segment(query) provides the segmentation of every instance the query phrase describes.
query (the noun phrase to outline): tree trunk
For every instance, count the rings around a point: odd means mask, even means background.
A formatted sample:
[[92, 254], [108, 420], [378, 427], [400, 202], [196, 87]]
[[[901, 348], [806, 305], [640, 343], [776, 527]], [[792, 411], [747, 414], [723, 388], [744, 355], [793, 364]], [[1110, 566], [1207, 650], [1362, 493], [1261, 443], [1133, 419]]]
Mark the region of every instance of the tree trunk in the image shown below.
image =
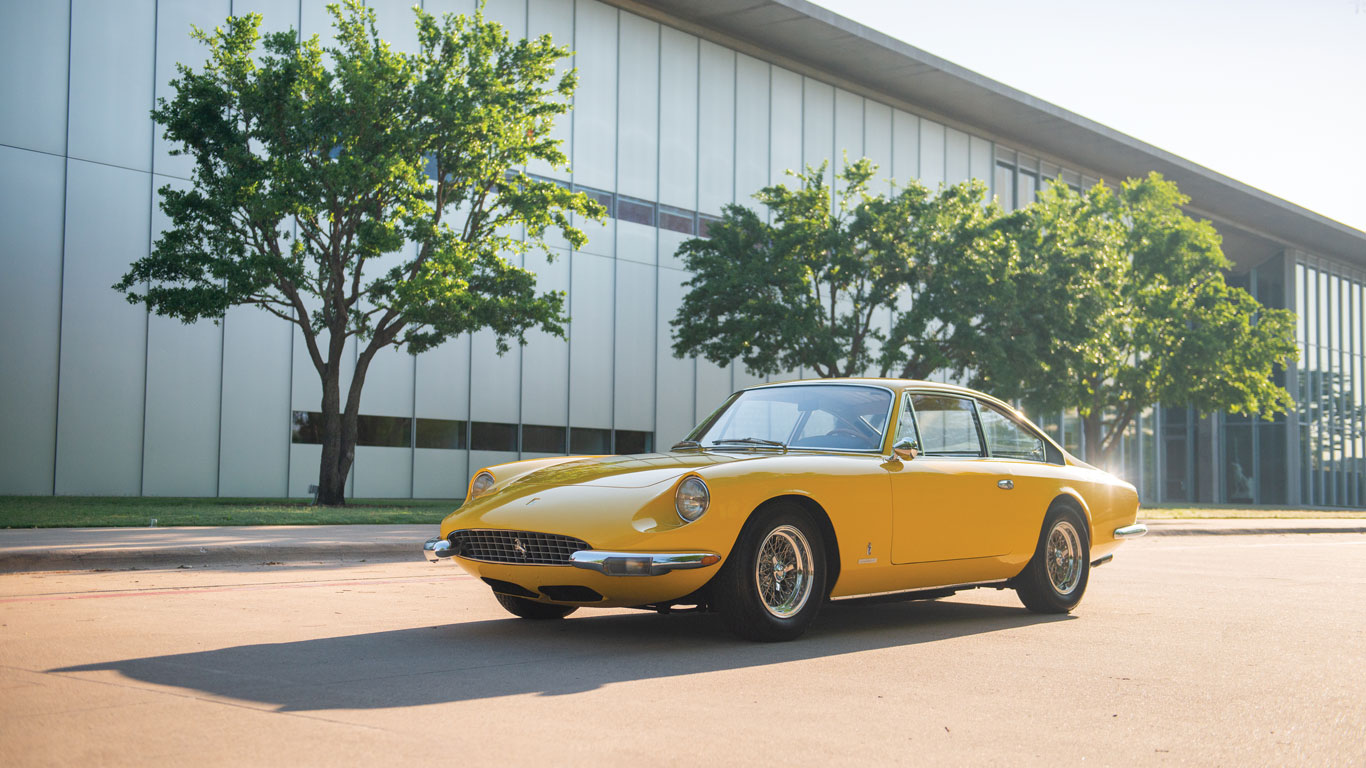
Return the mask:
[[[317, 502], [321, 505], [332, 506], [341, 506], [345, 504], [345, 487], [350, 462], [345, 462], [345, 470], [341, 459], [348, 452], [343, 440], [342, 417], [340, 408], [339, 369], [334, 363], [329, 363], [323, 377], [322, 417], [323, 425], [322, 452], [319, 473]], [[354, 453], [354, 443], [349, 452]]]
[[1105, 436], [1102, 411], [1093, 411], [1082, 418], [1085, 461], [1108, 471], [1115, 443], [1111, 442], [1107, 450], [1104, 444]]

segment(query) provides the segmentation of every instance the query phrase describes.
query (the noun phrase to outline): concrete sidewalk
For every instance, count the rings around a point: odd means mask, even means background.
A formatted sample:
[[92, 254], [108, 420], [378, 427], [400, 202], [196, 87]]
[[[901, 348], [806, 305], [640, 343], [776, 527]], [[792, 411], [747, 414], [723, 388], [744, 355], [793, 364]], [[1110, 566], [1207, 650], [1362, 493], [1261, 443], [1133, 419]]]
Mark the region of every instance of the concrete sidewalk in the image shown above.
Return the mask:
[[[307, 526], [0, 529], [0, 573], [14, 572], [114, 568], [172, 568], [295, 562], [335, 563], [420, 560], [422, 543], [437, 533], [437, 525], [323, 525]], [[1222, 519], [1146, 521], [1152, 535], [1221, 535], [1366, 533], [1366, 518], [1360, 519]]]
[[327, 563], [422, 560], [421, 544], [438, 533], [438, 525], [335, 525], [297, 526], [0, 529], [0, 573], [10, 572], [112, 568], [162, 568], [260, 564], [276, 562], [323, 562]]

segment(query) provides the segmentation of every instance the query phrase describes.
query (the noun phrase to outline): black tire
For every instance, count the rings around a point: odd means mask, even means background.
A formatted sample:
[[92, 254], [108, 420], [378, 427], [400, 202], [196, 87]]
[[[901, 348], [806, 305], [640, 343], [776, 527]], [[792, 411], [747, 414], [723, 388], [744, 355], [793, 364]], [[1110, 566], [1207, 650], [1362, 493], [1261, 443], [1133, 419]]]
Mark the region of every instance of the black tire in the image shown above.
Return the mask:
[[1021, 573], [1014, 579], [1014, 586], [1021, 601], [1028, 610], [1039, 613], [1057, 614], [1068, 613], [1080, 603], [1088, 583], [1090, 567], [1090, 552], [1089, 529], [1082, 515], [1069, 505], [1056, 505], [1045, 518], [1033, 558]]
[[[739, 536], [733, 550], [712, 584], [713, 602], [728, 629], [743, 639], [766, 642], [794, 640], [805, 632], [817, 615], [826, 597], [827, 560], [821, 532], [809, 513], [797, 504], [781, 503], [767, 507], [752, 515]], [[760, 572], [761, 555], [765, 549], [771, 564], [768, 571]]]
[[561, 619], [576, 611], [577, 606], [565, 606], [538, 602], [524, 598], [498, 593], [494, 593], [497, 600], [504, 608], [514, 615], [520, 618], [534, 620], [548, 620]]

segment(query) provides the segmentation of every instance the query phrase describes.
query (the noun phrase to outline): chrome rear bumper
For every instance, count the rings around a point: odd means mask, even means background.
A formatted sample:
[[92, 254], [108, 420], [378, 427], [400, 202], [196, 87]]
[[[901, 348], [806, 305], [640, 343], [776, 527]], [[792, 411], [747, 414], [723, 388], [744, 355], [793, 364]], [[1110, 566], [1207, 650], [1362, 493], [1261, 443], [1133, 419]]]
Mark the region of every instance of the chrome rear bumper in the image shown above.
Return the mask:
[[1114, 530], [1114, 539], [1126, 539], [1142, 537], [1149, 531], [1145, 524], [1136, 522], [1132, 525], [1119, 528]]

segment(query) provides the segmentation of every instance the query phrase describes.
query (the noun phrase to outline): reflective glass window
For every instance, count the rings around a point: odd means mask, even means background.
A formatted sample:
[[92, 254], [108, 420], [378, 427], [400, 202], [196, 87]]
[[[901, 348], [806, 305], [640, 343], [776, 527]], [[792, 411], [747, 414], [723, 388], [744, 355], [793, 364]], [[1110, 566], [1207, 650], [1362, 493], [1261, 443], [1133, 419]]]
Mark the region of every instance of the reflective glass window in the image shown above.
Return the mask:
[[561, 454], [566, 452], [567, 430], [564, 426], [552, 426], [524, 424], [522, 428], [522, 450], [526, 452], [539, 453], [557, 453]]
[[408, 417], [374, 416], [360, 415], [357, 419], [357, 438], [355, 443], [359, 446], [412, 448], [412, 419]]
[[464, 449], [466, 445], [466, 422], [458, 420], [431, 419], [419, 418], [416, 422], [416, 447], [431, 449]]
[[985, 437], [988, 454], [993, 457], [1039, 461], [1045, 461], [1046, 455], [1043, 440], [1017, 422], [1013, 418], [989, 403], [978, 402], [978, 409], [982, 430]]
[[694, 212], [667, 206], [659, 205], [659, 228], [690, 235], [695, 234]]
[[518, 425], [510, 423], [472, 422], [470, 446], [474, 450], [487, 451], [516, 452], [518, 448]]
[[1021, 208], [1033, 202], [1035, 198], [1035, 193], [1037, 182], [1035, 173], [1019, 169], [1016, 180], [1016, 207]]
[[922, 450], [927, 455], [982, 456], [983, 450], [980, 439], [973, 402], [969, 399], [943, 395], [920, 394], [912, 396], [912, 404], [922, 444]]
[[626, 197], [620, 195], [617, 199], [616, 219], [651, 226], [655, 226], [655, 211], [654, 204], [650, 202]]
[[697, 234], [701, 237], [710, 237], [712, 226], [721, 220], [720, 217], [698, 213], [698, 230]]
[[652, 432], [628, 430], [616, 430], [614, 434], [615, 440], [615, 453], [624, 455], [649, 453], [653, 451], [653, 440], [654, 436]]
[[570, 431], [570, 449], [573, 454], [587, 454], [598, 455], [611, 453], [611, 430], [606, 429], [574, 427]]
[[581, 192], [591, 199], [600, 204], [606, 209], [606, 217], [615, 217], [614, 196], [611, 192], [576, 185], [574, 188], [576, 192]]
[[995, 192], [1001, 206], [1007, 211], [1015, 209], [1014, 196], [1015, 185], [1014, 178], [1014, 170], [1012, 166], [1002, 163], [998, 163], [995, 172]]

